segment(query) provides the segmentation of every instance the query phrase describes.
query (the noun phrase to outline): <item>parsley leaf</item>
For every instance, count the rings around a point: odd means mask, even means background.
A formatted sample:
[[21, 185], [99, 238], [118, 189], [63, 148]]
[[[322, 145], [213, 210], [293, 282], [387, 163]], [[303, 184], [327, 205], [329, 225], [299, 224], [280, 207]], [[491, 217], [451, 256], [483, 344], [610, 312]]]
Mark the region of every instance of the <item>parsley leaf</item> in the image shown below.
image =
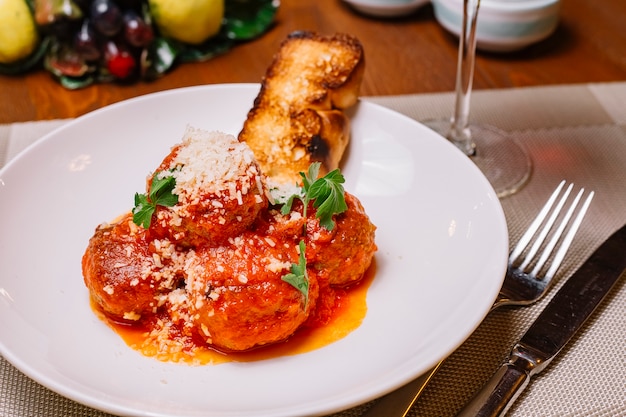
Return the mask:
[[[300, 194], [293, 194], [284, 202], [280, 212], [284, 215], [288, 214], [291, 210], [294, 199], [300, 199], [303, 204], [303, 217], [307, 218], [307, 209], [311, 200], [316, 210], [316, 216], [320, 221], [321, 226], [329, 230], [333, 230], [335, 224], [331, 216], [347, 211], [347, 205], [345, 201], [345, 192], [343, 186], [345, 179], [337, 168], [321, 178], [318, 178], [321, 163], [317, 162], [310, 165], [306, 174], [301, 172], [303, 186]], [[300, 252], [299, 263], [291, 265], [291, 272], [283, 276], [282, 279], [301, 291], [305, 296], [305, 307], [308, 302], [309, 280], [306, 268], [305, 247], [305, 242], [301, 240], [299, 244]], [[306, 235], [306, 223], [303, 230]]]
[[291, 269], [291, 273], [282, 276], [282, 280], [288, 283], [300, 291], [305, 296], [305, 308], [308, 304], [309, 282], [308, 274], [306, 268], [306, 261], [305, 252], [306, 246], [304, 241], [300, 241], [299, 244], [300, 251], [298, 264], [292, 262]]
[[152, 217], [158, 205], [169, 207], [173, 206], [178, 203], [178, 196], [172, 192], [176, 184], [176, 180], [173, 176], [159, 177], [158, 171], [153, 177], [148, 195], [136, 193], [134, 199], [135, 206], [132, 211], [133, 215], [133, 222], [138, 225], [146, 229], [150, 227]]
[[295, 194], [292, 194], [283, 205], [281, 208], [281, 214], [285, 215], [289, 213], [291, 211], [294, 199], [296, 198], [300, 198], [301, 199], [302, 197]]
[[155, 206], [149, 202], [146, 195], [144, 194], [135, 193], [134, 201], [135, 205], [132, 211], [133, 215], [133, 222], [139, 226], [141, 226], [148, 230], [151, 222], [151, 217], [155, 210]]
[[310, 188], [313, 183], [319, 176], [319, 171], [321, 164], [319, 161], [314, 163], [310, 164], [307, 174], [300, 172], [300, 176], [302, 177], [305, 192]]
[[328, 230], [332, 230], [335, 224], [331, 217], [335, 214], [341, 213], [347, 210], [347, 206], [345, 200], [344, 189], [342, 185], [346, 180], [337, 168], [322, 178], [318, 179], [310, 185], [307, 193], [310, 199], [314, 201], [314, 207], [318, 210], [316, 215], [320, 220], [320, 224]]
[[335, 224], [332, 218], [333, 215], [342, 213], [348, 209], [345, 200], [345, 191], [342, 184], [345, 183], [345, 179], [338, 169], [333, 170], [321, 178], [317, 178], [319, 174], [320, 163], [316, 162], [310, 165], [307, 174], [300, 172], [303, 182], [303, 195], [293, 194], [281, 208], [281, 214], [286, 214], [290, 211], [294, 199], [298, 197], [304, 204], [303, 217], [307, 217], [307, 209], [310, 202], [313, 201], [313, 205], [317, 210], [316, 217], [320, 219], [320, 224], [328, 230], [333, 230]]

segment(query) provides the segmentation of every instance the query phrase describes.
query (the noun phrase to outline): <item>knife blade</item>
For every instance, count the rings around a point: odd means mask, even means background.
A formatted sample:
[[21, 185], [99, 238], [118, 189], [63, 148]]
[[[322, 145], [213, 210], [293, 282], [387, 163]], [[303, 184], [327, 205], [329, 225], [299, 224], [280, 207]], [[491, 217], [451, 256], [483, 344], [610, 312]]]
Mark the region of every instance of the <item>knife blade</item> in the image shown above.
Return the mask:
[[478, 416], [483, 417], [503, 416], [530, 382], [531, 377], [544, 370], [547, 366], [582, 326], [613, 287], [626, 270], [626, 224], [601, 244], [583, 264], [563, 285], [550, 301], [519, 341], [513, 347], [508, 359], [457, 416], [461, 417]]

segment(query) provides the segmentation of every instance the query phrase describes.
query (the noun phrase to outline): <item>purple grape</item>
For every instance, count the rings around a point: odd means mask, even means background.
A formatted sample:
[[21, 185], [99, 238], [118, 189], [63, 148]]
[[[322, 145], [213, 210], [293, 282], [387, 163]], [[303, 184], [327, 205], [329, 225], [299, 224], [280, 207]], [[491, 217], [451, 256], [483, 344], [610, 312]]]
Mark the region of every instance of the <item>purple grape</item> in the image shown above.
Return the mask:
[[99, 59], [101, 55], [100, 47], [96, 38], [96, 35], [89, 21], [85, 19], [82, 24], [81, 28], [76, 33], [74, 39], [74, 48], [86, 61], [94, 61]]
[[126, 10], [123, 17], [124, 25], [124, 37], [129, 44], [136, 47], [144, 47], [149, 45], [155, 37], [151, 26], [146, 23], [134, 10]]
[[91, 19], [93, 24], [97, 31], [106, 36], [111, 37], [117, 34], [122, 28], [123, 23], [121, 10], [112, 0], [94, 0], [91, 6]]

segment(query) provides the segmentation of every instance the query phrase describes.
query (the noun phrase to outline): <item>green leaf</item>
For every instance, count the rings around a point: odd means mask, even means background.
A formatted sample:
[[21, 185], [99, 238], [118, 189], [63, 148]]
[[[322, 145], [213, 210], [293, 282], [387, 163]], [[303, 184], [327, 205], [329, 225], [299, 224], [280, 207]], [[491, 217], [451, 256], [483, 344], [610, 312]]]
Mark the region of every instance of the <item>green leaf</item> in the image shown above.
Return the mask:
[[347, 209], [347, 205], [345, 201], [345, 192], [342, 184], [345, 182], [345, 179], [338, 169], [336, 169], [325, 176], [316, 180], [309, 188], [309, 198], [314, 201], [313, 205], [317, 210], [316, 215], [320, 220], [321, 225], [331, 231], [334, 227], [334, 223], [332, 219], [333, 215], [345, 212]]
[[313, 182], [317, 179], [319, 175], [319, 171], [321, 164], [320, 162], [314, 162], [309, 166], [307, 174], [301, 173], [300, 174], [303, 180], [303, 186], [305, 193], [308, 192]]
[[299, 198], [299, 196], [295, 195], [290, 196], [281, 208], [281, 214], [285, 215], [289, 213], [291, 211], [294, 199], [297, 198]]
[[161, 37], [156, 37], [152, 43], [142, 52], [140, 62], [141, 60], [141, 67], [142, 77], [147, 80], [153, 80], [158, 78], [170, 70], [175, 63], [178, 55], [180, 52], [180, 47], [174, 42], [168, 39]]
[[225, 5], [224, 25], [223, 30], [229, 39], [238, 40], [249, 40], [257, 37], [267, 31], [274, 21], [278, 8], [279, 2], [272, 0], [228, 0]]
[[227, 52], [234, 46], [234, 41], [223, 36], [218, 35], [209, 39], [200, 45], [181, 44], [179, 58], [181, 62], [198, 62], [205, 61]]
[[309, 280], [306, 268], [306, 262], [305, 251], [306, 247], [304, 241], [299, 241], [299, 247], [300, 251], [298, 264], [292, 262], [291, 269], [291, 273], [287, 274], [282, 277], [282, 280], [288, 283], [300, 291], [305, 296], [305, 308], [308, 304], [309, 286]]
[[282, 214], [287, 214], [291, 209], [292, 202], [294, 198], [298, 198], [304, 203], [303, 217], [307, 217], [307, 208], [310, 202], [313, 201], [313, 205], [316, 209], [316, 217], [319, 218], [321, 226], [329, 230], [333, 230], [335, 225], [333, 219], [333, 215], [342, 213], [347, 210], [347, 205], [345, 201], [345, 191], [342, 184], [345, 183], [345, 179], [338, 169], [333, 170], [321, 178], [317, 178], [321, 164], [318, 161], [310, 165], [306, 174], [301, 172], [300, 175], [303, 181], [304, 196], [295, 195], [291, 197], [289, 201], [282, 206], [281, 211]]
[[88, 86], [94, 83], [95, 79], [92, 75], [87, 75], [80, 77], [73, 77], [62, 75], [57, 78], [62, 86], [69, 90], [75, 90], [83, 88]]
[[157, 205], [160, 205], [166, 207], [171, 207], [177, 204], [178, 202], [178, 197], [177, 195], [170, 192], [170, 193], [159, 197], [156, 201], [157, 201]]
[[[153, 178], [150, 189], [149, 196], [150, 199], [154, 204], [166, 206], [171, 206], [177, 203], [178, 197], [172, 194], [172, 190], [173, 190], [176, 184], [175, 178], [172, 176], [168, 176], [160, 178], [159, 173], [156, 173]], [[169, 203], [171, 196], [175, 197], [175, 201], [173, 203]], [[167, 199], [168, 203], [164, 203]]]
[[148, 195], [136, 193], [134, 200], [135, 205], [132, 211], [134, 223], [147, 229], [150, 227], [152, 217], [158, 205], [167, 207], [171, 207], [178, 203], [178, 196], [172, 192], [176, 184], [175, 178], [171, 175], [161, 178], [158, 171], [153, 177]]
[[146, 195], [137, 193], [135, 195], [135, 206], [132, 211], [133, 215], [133, 222], [139, 226], [141, 226], [145, 229], [148, 229], [150, 227], [151, 219], [156, 207], [148, 201]]

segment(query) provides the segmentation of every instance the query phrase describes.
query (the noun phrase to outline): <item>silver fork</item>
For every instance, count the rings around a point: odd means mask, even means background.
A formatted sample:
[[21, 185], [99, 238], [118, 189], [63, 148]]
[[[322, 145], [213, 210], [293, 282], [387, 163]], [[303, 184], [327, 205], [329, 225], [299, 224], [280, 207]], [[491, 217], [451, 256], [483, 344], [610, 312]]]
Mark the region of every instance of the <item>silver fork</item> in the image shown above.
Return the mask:
[[[563, 213], [565, 205], [574, 185], [570, 183], [560, 196], [567, 181], [563, 179], [510, 253], [507, 270], [501, 290], [490, 311], [505, 305], [523, 306], [532, 304], [545, 295], [569, 248], [580, 226], [594, 195], [592, 190], [588, 195], [571, 223], [570, 221], [580, 203], [585, 190], [581, 188], [567, 210]], [[443, 362], [439, 362], [433, 369], [406, 385], [378, 399], [361, 417], [406, 417], [415, 402]], [[549, 241], [545, 242], [560, 216], [560, 221]], [[549, 267], [546, 263], [551, 259]]]
[[[538, 259], [535, 258], [562, 210], [573, 188], [573, 184], [569, 184], [553, 211], [548, 217], [549, 213], [562, 190], [566, 182], [563, 180], [557, 187], [537, 216], [523, 235], [514, 249], [510, 252], [507, 271], [503, 285], [492, 309], [505, 305], [530, 305], [537, 301], [547, 292], [552, 280], [563, 260], [584, 217], [594, 195], [593, 190], [588, 195], [555, 254], [547, 271], [542, 276], [540, 273], [546, 262], [553, 253], [580, 201], [585, 190], [582, 187], [565, 213], [559, 225], [546, 245]], [[528, 247], [532, 239], [536, 234], [537, 238], [521, 260], [519, 258]], [[539, 231], [542, 224], [543, 228]]]

